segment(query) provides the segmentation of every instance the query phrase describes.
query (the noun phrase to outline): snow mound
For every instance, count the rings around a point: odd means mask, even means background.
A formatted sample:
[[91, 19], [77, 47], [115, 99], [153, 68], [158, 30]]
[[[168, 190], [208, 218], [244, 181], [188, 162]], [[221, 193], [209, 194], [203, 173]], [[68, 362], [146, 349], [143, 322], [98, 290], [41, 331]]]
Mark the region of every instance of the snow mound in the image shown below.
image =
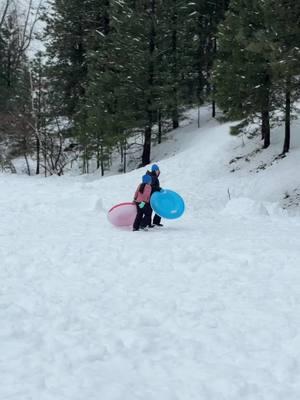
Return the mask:
[[221, 212], [222, 215], [242, 216], [247, 217], [253, 217], [268, 216], [269, 214], [268, 210], [262, 202], [256, 201], [249, 198], [236, 198], [229, 201]]

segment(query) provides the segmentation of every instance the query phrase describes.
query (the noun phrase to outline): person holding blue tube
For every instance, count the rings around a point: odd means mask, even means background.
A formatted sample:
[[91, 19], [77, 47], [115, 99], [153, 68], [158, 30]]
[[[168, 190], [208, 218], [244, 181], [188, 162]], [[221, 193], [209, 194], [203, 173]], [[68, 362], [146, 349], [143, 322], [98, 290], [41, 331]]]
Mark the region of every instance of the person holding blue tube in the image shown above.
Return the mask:
[[[158, 165], [157, 164], [153, 164], [150, 171], [147, 171], [147, 175], [150, 175], [152, 179], [151, 186], [152, 190], [151, 195], [155, 192], [160, 191], [163, 189], [160, 187], [160, 183], [158, 178], [160, 174], [160, 170]], [[161, 217], [157, 214], [155, 214], [153, 220], [153, 224], [151, 224], [152, 214], [152, 207], [151, 210], [150, 223], [149, 227], [151, 227], [158, 226], [162, 228], [163, 224], [161, 224]]]

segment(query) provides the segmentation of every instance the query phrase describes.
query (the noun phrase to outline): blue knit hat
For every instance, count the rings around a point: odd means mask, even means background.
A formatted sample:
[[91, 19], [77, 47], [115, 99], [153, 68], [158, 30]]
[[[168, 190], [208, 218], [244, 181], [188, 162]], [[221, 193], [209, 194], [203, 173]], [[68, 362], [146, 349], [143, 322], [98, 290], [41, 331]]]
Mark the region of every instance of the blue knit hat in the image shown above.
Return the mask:
[[145, 174], [142, 178], [142, 183], [147, 184], [151, 184], [152, 180], [151, 176], [147, 174]]
[[153, 164], [151, 168], [151, 170], [152, 172], [157, 171], [161, 170], [160, 169], [158, 165], [157, 164]]

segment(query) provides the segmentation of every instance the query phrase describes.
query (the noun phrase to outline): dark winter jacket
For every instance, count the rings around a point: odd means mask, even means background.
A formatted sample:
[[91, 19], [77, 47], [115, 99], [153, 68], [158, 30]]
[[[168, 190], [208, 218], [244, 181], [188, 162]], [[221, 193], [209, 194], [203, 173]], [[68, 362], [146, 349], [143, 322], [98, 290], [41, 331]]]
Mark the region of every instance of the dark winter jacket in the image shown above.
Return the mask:
[[151, 176], [152, 180], [152, 184], [151, 182], [152, 191], [151, 194], [158, 191], [161, 191], [160, 184], [158, 177], [155, 171], [147, 171], [147, 174]]

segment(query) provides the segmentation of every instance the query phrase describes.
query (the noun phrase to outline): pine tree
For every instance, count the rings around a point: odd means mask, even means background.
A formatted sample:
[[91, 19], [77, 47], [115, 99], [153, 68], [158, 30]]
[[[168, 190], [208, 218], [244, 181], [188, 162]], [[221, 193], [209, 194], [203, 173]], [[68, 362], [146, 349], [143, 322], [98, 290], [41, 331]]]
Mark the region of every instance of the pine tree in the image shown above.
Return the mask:
[[143, 1], [143, 8], [141, 13], [142, 19], [146, 29], [144, 33], [146, 41], [145, 58], [145, 81], [144, 94], [145, 116], [145, 121], [144, 144], [142, 158], [142, 165], [146, 165], [150, 163], [152, 132], [157, 107], [156, 100], [156, 94], [155, 92], [157, 80], [156, 60], [157, 52], [157, 21], [159, 2], [158, 0]]
[[67, 2], [60, 0], [56, 0], [51, 3], [51, 13], [43, 16], [47, 23], [46, 33], [46, 37], [48, 41], [47, 53], [48, 59], [49, 80], [53, 88], [53, 91], [57, 92], [56, 104], [60, 114], [72, 118], [77, 111], [80, 100], [84, 95], [84, 85], [87, 71], [86, 62], [86, 29], [88, 29], [85, 2], [74, 0]]
[[270, 123], [271, 113], [274, 108], [274, 102], [272, 90], [272, 77], [271, 58], [272, 50], [267, 39], [266, 24], [264, 17], [266, 10], [265, 1], [257, 0], [250, 2], [243, 0], [233, 0], [231, 4], [224, 23], [220, 25], [218, 40], [219, 51], [214, 73], [217, 88], [216, 99], [219, 105], [225, 112], [229, 118], [237, 119], [241, 118], [249, 119], [260, 114], [262, 138], [266, 149], [270, 144]]
[[177, 41], [177, 63], [178, 67], [176, 80], [180, 99], [180, 104], [189, 105], [200, 105], [211, 97], [212, 99], [211, 77], [211, 73], [213, 61], [216, 55], [216, 33], [218, 24], [223, 18], [228, 5], [228, 0], [207, 0], [200, 2], [193, 2], [187, 3], [183, 1], [177, 1], [177, 18], [178, 22]]
[[[89, 159], [96, 155], [97, 167], [101, 169], [103, 175], [105, 168], [109, 166], [109, 161], [112, 150], [118, 146], [125, 148], [130, 130], [138, 126], [138, 117], [135, 96], [136, 92], [131, 76], [131, 64], [128, 60], [128, 54], [133, 52], [126, 40], [126, 33], [128, 29], [128, 13], [124, 14], [124, 5], [117, 3], [111, 3], [107, 2], [105, 12], [105, 23], [100, 31], [95, 31], [93, 40], [95, 44], [94, 48], [88, 53], [88, 73], [86, 87], [86, 102], [81, 112], [86, 113], [87, 125], [79, 124], [80, 136], [84, 142], [85, 154]], [[122, 29], [122, 24], [126, 24], [126, 29]]]
[[[125, 138], [133, 127], [144, 131], [144, 141], [142, 159], [142, 164], [146, 166], [150, 161], [151, 146], [153, 127], [156, 120], [158, 99], [157, 50], [157, 19], [160, 3], [155, 0], [149, 2], [144, 1], [137, 3], [133, 1], [125, 4], [119, 4], [119, 8], [114, 10], [114, 26], [109, 36], [109, 42], [105, 39], [107, 46], [103, 54], [109, 54], [109, 64], [105, 63], [106, 67], [98, 76], [98, 88], [95, 93], [100, 91], [102, 85], [106, 85], [106, 94], [100, 95], [106, 107], [107, 119], [111, 117], [111, 122], [106, 127], [109, 131], [109, 126], [118, 133], [117, 137]], [[103, 55], [99, 49], [98, 58], [98, 65], [103, 65]], [[110, 82], [110, 89], [108, 90], [107, 80]]]
[[161, 142], [163, 119], [170, 119], [172, 124], [172, 128], [175, 129], [179, 127], [179, 122], [182, 105], [183, 107], [180, 89], [180, 78], [182, 70], [182, 48], [183, 42], [182, 38], [183, 12], [183, 0], [167, 0], [162, 3], [159, 18], [159, 23], [157, 27], [157, 55], [156, 60], [158, 89], [157, 93], [158, 115], [158, 124], [159, 128], [158, 135], [158, 141]]
[[2, 22], [0, 32], [0, 57], [1, 61], [0, 68], [0, 81], [1, 97], [0, 99], [1, 139], [6, 142], [6, 155], [1, 157], [10, 160], [15, 157], [24, 156], [27, 164], [27, 171], [30, 175], [30, 170], [28, 162], [28, 157], [32, 152], [32, 135], [30, 103], [29, 67], [27, 58], [24, 53], [22, 45], [23, 41], [22, 30], [19, 24], [18, 17], [16, 8], [8, 11], [5, 18]]
[[300, 29], [299, 25], [300, 17], [300, 5], [290, 0], [276, 1], [272, 0], [268, 0], [266, 7], [267, 11], [265, 15], [266, 21], [268, 28], [268, 39], [272, 46], [272, 67], [274, 79], [274, 84], [276, 91], [277, 97], [280, 101], [279, 107], [284, 111], [285, 129], [285, 136], [283, 148], [283, 154], [289, 151], [290, 145], [290, 127], [293, 109], [293, 105], [300, 97], [299, 85], [300, 65], [300, 51], [299, 47]]
[[49, 68], [52, 91], [59, 93], [56, 103], [58, 113], [69, 117], [73, 124], [73, 130], [83, 148], [84, 172], [88, 170], [89, 160], [95, 157], [103, 174], [114, 147], [126, 148], [130, 134], [137, 132], [143, 132], [144, 139], [142, 157], [142, 165], [149, 164], [151, 156], [151, 145], [156, 131], [160, 143], [164, 125], [170, 122], [173, 128], [178, 128], [182, 109], [188, 105], [199, 104], [209, 95], [209, 77], [214, 51], [211, 44], [217, 21], [224, 12], [226, 0], [205, 1], [195, 4], [177, 0], [128, 1], [124, 2], [108, 0], [87, 0], [82, 3], [77, 0], [67, 3], [60, 0], [55, 0], [53, 7], [54, 12], [48, 20], [48, 30], [50, 41], [48, 52], [51, 61]]
[[47, 49], [47, 53], [49, 60], [49, 79], [51, 79], [51, 84], [56, 90], [58, 94], [57, 101], [61, 110], [61, 114], [73, 118], [80, 109], [85, 99], [85, 89], [87, 81], [88, 67], [87, 55], [89, 51], [94, 49], [95, 43], [95, 31], [101, 32], [104, 28], [106, 15], [105, 10], [107, 6], [108, 0], [73, 0], [68, 2], [61, 0], [54, 0], [52, 3], [52, 14], [43, 16], [47, 23], [46, 33], [49, 43]]
[[41, 171], [42, 155], [45, 174], [46, 176], [47, 155], [45, 133], [47, 126], [51, 121], [50, 112], [50, 106], [49, 102], [46, 78], [46, 69], [44, 65], [42, 52], [38, 52], [33, 60], [32, 59], [30, 70], [31, 100], [31, 109], [35, 140], [36, 174], [40, 174]]

